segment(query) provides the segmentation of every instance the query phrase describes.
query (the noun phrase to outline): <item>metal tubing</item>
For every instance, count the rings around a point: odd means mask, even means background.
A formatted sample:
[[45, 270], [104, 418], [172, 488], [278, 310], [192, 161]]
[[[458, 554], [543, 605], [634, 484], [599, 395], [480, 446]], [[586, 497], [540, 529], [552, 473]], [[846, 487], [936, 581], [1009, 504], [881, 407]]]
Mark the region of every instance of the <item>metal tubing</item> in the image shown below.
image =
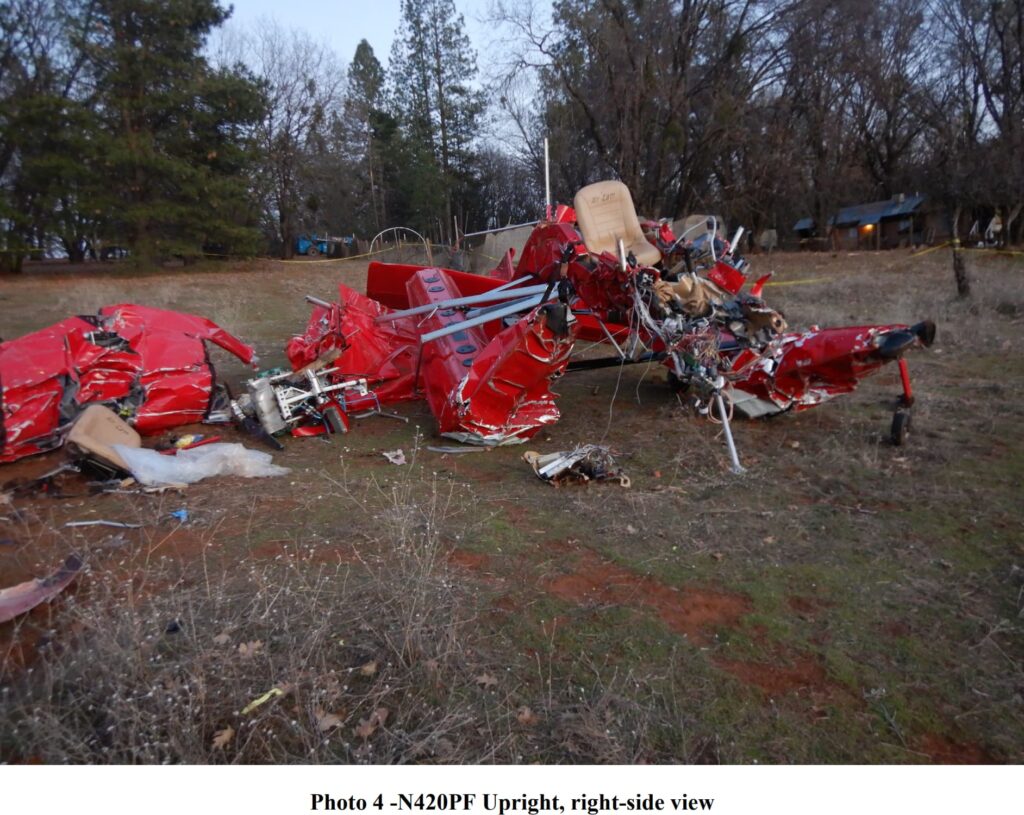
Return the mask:
[[319, 298], [309, 295], [305, 295], [305, 300], [310, 303], [324, 308], [330, 308], [332, 304]]
[[[542, 302], [543, 294], [538, 295], [515, 303], [493, 312], [462, 321], [457, 322], [431, 332], [421, 335], [420, 340], [421, 346], [426, 343], [445, 336], [523, 311], [534, 307]], [[558, 295], [551, 295], [548, 299], [554, 299]]]
[[545, 183], [545, 219], [549, 221], [552, 219], [551, 204], [550, 177], [549, 152], [549, 145], [547, 136], [544, 140]]
[[483, 235], [493, 234], [528, 226], [535, 226], [542, 222], [539, 220], [518, 224], [504, 226], [491, 229], [483, 230], [472, 233], [462, 233], [462, 238], [476, 237]]
[[731, 431], [729, 419], [721, 392], [716, 390], [715, 395], [716, 404], [718, 409], [726, 439], [728, 448], [732, 462], [732, 472], [736, 474], [742, 474], [746, 470], [741, 466]]
[[546, 289], [545, 285], [530, 286], [512, 290], [504, 286], [482, 294], [450, 299], [380, 315], [375, 318], [374, 322], [387, 322], [436, 310], [455, 307], [520, 298], [526, 295], [540, 294]]
[[744, 227], [740, 226], [737, 230], [733, 237], [730, 247], [731, 253], [735, 255], [736, 250], [743, 235], [745, 231]]

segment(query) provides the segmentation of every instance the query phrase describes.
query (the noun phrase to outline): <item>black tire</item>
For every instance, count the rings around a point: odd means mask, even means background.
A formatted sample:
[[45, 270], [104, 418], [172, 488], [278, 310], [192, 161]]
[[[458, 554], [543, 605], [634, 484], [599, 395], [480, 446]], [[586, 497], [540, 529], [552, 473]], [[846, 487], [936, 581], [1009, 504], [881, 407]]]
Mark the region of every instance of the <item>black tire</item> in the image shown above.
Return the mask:
[[322, 411], [323, 419], [330, 433], [335, 434], [341, 434], [347, 432], [344, 422], [339, 409], [332, 406], [328, 406]]
[[315, 244], [311, 244], [306, 253], [307, 257], [316, 257], [319, 253], [319, 252]]
[[906, 441], [910, 434], [912, 421], [912, 415], [910, 411], [899, 407], [894, 413], [890, 433], [890, 438], [894, 446], [902, 446]]

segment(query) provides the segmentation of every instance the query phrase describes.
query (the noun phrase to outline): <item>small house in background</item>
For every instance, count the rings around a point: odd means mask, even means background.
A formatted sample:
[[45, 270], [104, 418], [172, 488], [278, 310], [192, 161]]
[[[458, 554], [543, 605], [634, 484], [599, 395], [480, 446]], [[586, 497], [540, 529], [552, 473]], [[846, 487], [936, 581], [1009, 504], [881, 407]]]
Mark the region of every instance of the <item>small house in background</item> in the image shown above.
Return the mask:
[[829, 248], [835, 250], [849, 250], [888, 249], [929, 243], [946, 232], [939, 225], [943, 219], [927, 209], [925, 195], [901, 195], [891, 199], [843, 207], [829, 219], [827, 236], [815, 237], [816, 225], [812, 218], [806, 216], [794, 224], [793, 230], [801, 240], [801, 246], [809, 248]]

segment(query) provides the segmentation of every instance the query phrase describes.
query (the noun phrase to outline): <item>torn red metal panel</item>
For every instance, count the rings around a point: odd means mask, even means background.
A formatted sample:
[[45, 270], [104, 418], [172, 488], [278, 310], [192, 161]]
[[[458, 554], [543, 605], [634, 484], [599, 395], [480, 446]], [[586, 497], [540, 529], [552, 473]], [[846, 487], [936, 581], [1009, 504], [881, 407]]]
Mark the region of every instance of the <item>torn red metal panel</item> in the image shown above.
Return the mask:
[[48, 601], [64, 590], [76, 577], [84, 565], [79, 556], [72, 554], [65, 561], [58, 570], [45, 578], [32, 580], [4, 589], [0, 589], [0, 623], [6, 622]]
[[[391, 310], [345, 285], [339, 285], [339, 302], [328, 308], [315, 305], [305, 334], [292, 338], [285, 349], [293, 369], [297, 370], [316, 361], [329, 352], [341, 351], [332, 365], [345, 374], [342, 378], [355, 377], [364, 378], [381, 403], [392, 403], [416, 398], [415, 383], [419, 334], [412, 319], [405, 319], [377, 323], [375, 319]], [[349, 410], [358, 410], [375, 404], [375, 400], [368, 400], [364, 403], [347, 405]]]
[[805, 410], [841, 394], [852, 392], [862, 379], [912, 348], [930, 345], [934, 334], [934, 325], [927, 321], [913, 326], [903, 325], [867, 326], [818, 329], [782, 335], [763, 352], [746, 349], [737, 354], [731, 362], [727, 377], [734, 389], [767, 401], [780, 410]]
[[209, 409], [216, 379], [205, 348], [208, 340], [250, 364], [254, 359], [253, 349], [204, 317], [129, 304], [121, 304], [102, 308], [97, 317], [75, 317], [17, 339], [0, 344], [0, 463], [56, 448], [62, 443], [62, 434], [84, 405], [96, 402], [110, 403], [142, 432], [153, 432], [203, 419]]
[[566, 306], [554, 303], [539, 306], [493, 338], [474, 361], [468, 373], [450, 392], [440, 413], [435, 413], [442, 434], [464, 442], [492, 445], [519, 443], [533, 436], [543, 427], [557, 422], [560, 416], [550, 384], [565, 372], [575, 341], [574, 323]]
[[[560, 417], [549, 384], [565, 370], [574, 341], [573, 325], [564, 306], [538, 307], [490, 339], [482, 326], [472, 326], [424, 343], [421, 384], [441, 434], [469, 443], [499, 445], [522, 442]], [[464, 294], [448, 271], [426, 268], [408, 280], [408, 301], [413, 306], [446, 301]], [[465, 315], [456, 309], [443, 309], [429, 313], [418, 327], [423, 334], [465, 322]], [[561, 314], [551, 317], [553, 308]]]
[[437, 267], [426, 267], [419, 265], [382, 263], [374, 261], [370, 263], [367, 275], [367, 297], [392, 309], [404, 309], [412, 305], [408, 298], [407, 283], [415, 274], [429, 268], [444, 272], [454, 284], [458, 296], [470, 296], [490, 291], [501, 285], [502, 281], [491, 277]]

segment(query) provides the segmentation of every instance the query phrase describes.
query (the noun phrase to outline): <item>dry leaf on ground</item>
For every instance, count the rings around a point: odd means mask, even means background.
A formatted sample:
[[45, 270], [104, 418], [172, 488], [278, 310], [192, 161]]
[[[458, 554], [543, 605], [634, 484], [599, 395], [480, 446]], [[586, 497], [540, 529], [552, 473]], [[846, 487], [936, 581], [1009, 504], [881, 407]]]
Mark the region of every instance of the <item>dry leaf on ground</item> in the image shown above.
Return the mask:
[[262, 652], [263, 644], [261, 640], [257, 640], [246, 643], [241, 643], [238, 647], [238, 653], [243, 658], [251, 658]]
[[230, 636], [226, 633], [222, 633], [213, 637], [214, 644], [222, 646], [230, 643]]
[[224, 749], [232, 740], [235, 734], [234, 728], [229, 726], [221, 730], [215, 732], [212, 742], [212, 749]]
[[355, 734], [364, 739], [370, 738], [378, 728], [383, 726], [389, 714], [388, 708], [379, 707], [366, 719], [361, 720], [359, 725], [355, 729]]
[[528, 727], [532, 726], [538, 722], [538, 717], [532, 710], [530, 707], [524, 705], [518, 708], [517, 713], [517, 720], [520, 724]]
[[486, 689], [492, 687], [497, 686], [498, 680], [494, 675], [487, 673], [483, 673], [475, 677], [474, 681]]
[[360, 667], [359, 671], [362, 676], [371, 677], [378, 671], [378, 662], [375, 660], [371, 660]]
[[317, 707], [314, 712], [318, 729], [323, 733], [342, 724], [344, 720], [343, 716], [335, 713], [325, 711]]

